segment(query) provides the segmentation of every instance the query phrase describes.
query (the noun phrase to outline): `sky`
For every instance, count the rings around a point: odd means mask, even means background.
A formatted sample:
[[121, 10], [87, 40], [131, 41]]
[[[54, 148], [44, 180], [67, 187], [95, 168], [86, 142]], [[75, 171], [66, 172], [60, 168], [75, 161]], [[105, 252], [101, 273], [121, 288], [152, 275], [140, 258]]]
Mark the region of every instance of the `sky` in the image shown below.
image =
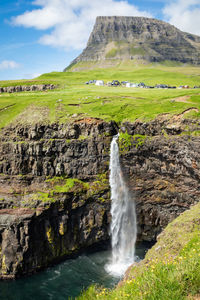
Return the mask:
[[200, 0], [31, 0], [0, 0], [0, 80], [25, 79], [30, 79], [45, 73], [55, 71], [62, 71], [75, 58], [80, 54], [85, 47], [88, 39], [93, 27], [97, 16], [142, 16], [156, 18], [168, 22], [181, 30], [195, 34], [200, 35]]

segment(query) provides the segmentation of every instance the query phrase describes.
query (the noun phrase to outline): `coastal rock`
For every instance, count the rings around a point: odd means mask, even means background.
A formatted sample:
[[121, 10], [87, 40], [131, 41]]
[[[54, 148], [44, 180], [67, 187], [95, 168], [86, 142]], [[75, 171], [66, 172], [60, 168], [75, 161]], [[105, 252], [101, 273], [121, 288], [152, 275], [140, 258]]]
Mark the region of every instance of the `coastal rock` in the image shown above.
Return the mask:
[[[198, 150], [200, 143], [199, 137], [175, 135], [146, 136], [142, 138], [137, 135], [126, 148], [121, 147], [121, 165], [133, 198], [136, 202], [138, 222], [138, 240], [155, 241], [159, 233], [165, 228], [167, 224], [192, 205], [198, 203], [200, 196], [199, 184], [200, 176], [200, 156]], [[150, 132], [147, 125], [147, 132]]]
[[[91, 176], [94, 176], [100, 173], [104, 173], [108, 168], [109, 152], [109, 146], [112, 136], [117, 133], [117, 125], [113, 122], [107, 123], [97, 119], [84, 119], [65, 125], [61, 124], [45, 125], [37, 125], [34, 127], [17, 127], [5, 129], [1, 138], [0, 151], [1, 155], [0, 162], [0, 173], [12, 175], [16, 175], [20, 174], [24, 175], [29, 174], [36, 176], [56, 176], [64, 174], [69, 177], [76, 177], [82, 179], [86, 179]], [[12, 134], [15, 141], [11, 140]]]
[[85, 200], [82, 192], [81, 196], [64, 193], [60, 196], [60, 200], [55, 203], [51, 203], [49, 207], [44, 207], [40, 206], [35, 209], [26, 208], [10, 209], [0, 209], [0, 279], [12, 279], [24, 275], [30, 274], [62, 260], [75, 255], [86, 248], [95, 245], [101, 244], [109, 239], [108, 230], [109, 206], [109, 202], [104, 202], [98, 201], [98, 195]]
[[56, 88], [56, 86], [52, 84], [43, 84], [41, 85], [20, 86], [12, 86], [4, 87], [0, 87], [0, 93], [12, 93], [26, 91], [42, 91], [51, 90]]
[[[119, 130], [116, 123], [93, 118], [85, 118], [66, 124], [37, 124], [33, 126], [12, 125], [2, 130], [0, 140], [0, 278], [14, 278], [29, 274], [69, 257], [73, 256], [90, 247], [101, 247], [109, 241], [110, 209], [110, 193], [108, 181], [109, 173], [109, 151], [112, 138]], [[199, 127], [198, 122], [184, 118], [161, 116], [156, 119], [146, 123], [138, 122], [122, 124], [121, 129], [128, 138], [128, 142], [120, 138], [119, 142], [121, 167], [133, 199], [136, 203], [138, 230], [138, 241], [154, 241], [167, 224], [192, 205], [199, 201], [200, 158], [199, 151], [200, 144], [199, 137], [191, 134]]]

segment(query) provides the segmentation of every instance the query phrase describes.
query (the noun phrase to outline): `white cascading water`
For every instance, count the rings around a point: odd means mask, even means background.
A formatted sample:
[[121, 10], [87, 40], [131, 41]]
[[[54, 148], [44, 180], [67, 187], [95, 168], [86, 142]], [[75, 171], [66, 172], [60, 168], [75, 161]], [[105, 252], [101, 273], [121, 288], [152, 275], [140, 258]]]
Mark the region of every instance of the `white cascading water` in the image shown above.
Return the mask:
[[128, 189], [124, 180], [122, 172], [120, 166], [118, 142], [117, 144], [118, 135], [115, 135], [111, 143], [110, 156], [110, 176], [109, 180], [111, 189], [111, 214], [112, 218], [111, 225], [112, 251], [112, 258], [110, 263], [106, 266], [106, 270], [110, 273], [115, 276], [122, 276], [130, 265], [134, 262], [135, 246], [137, 231], [135, 205], [134, 200], [130, 197]]

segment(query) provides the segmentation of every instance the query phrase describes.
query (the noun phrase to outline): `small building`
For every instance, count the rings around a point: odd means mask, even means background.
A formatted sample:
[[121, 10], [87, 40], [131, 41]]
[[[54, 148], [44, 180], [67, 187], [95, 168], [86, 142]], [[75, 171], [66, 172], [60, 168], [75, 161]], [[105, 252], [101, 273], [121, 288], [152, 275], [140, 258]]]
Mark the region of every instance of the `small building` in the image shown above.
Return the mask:
[[138, 85], [138, 87], [143, 88], [145, 87], [145, 84], [142, 82], [141, 81]]
[[137, 83], [131, 83], [131, 87], [135, 88], [140, 86], [139, 85], [138, 83]]
[[130, 87], [128, 88], [132, 87], [134, 88], [139, 86], [138, 85], [137, 83], [133, 83], [127, 82], [126, 85], [126, 87]]
[[113, 80], [111, 83], [112, 86], [120, 86], [120, 82], [117, 80]]
[[102, 80], [97, 80], [95, 84], [95, 85], [100, 86], [104, 86], [104, 81]]
[[126, 86], [127, 83], [129, 83], [129, 81], [121, 81], [121, 85], [124, 86]]
[[154, 87], [156, 88], [163, 89], [167, 89], [168, 87], [168, 85], [164, 84], [158, 84]]

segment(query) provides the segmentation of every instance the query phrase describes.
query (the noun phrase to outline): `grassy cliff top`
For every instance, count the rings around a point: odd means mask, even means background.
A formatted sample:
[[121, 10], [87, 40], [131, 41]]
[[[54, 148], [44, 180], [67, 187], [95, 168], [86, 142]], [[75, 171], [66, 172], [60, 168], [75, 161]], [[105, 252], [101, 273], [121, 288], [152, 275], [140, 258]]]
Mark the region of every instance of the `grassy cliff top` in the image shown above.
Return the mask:
[[[117, 87], [100, 87], [93, 85], [85, 85], [86, 80], [101, 79], [105, 81], [119, 80], [120, 81], [143, 82], [147, 85], [163, 84], [174, 85], [188, 85], [192, 87], [195, 85], [200, 85], [200, 67], [177, 65], [171, 66], [167, 61], [163, 64], [139, 65], [131, 65], [124, 61], [111, 68], [100, 68], [92, 70], [74, 72], [70, 71], [66, 72], [54, 72], [43, 75], [31, 81], [0, 81], [0, 86], [4, 86], [42, 84], [50, 83], [58, 85], [57, 90], [12, 93], [0, 93], [0, 128], [14, 122], [25, 124], [61, 122], [65, 122], [84, 117], [97, 117], [108, 121], [113, 120], [120, 122], [127, 120], [133, 121], [137, 119], [148, 120], [155, 118], [159, 114], [164, 113], [177, 114], [191, 107], [195, 107], [199, 109], [200, 102], [199, 89], [175, 90], [148, 89]], [[193, 116], [199, 117], [199, 113], [194, 111]]]
[[129, 299], [153, 300], [157, 299], [168, 300], [199, 299], [200, 287], [200, 203], [181, 215], [170, 224], [167, 227], [159, 237], [157, 242], [152, 249], [149, 250], [144, 260], [129, 269], [125, 278], [115, 289], [111, 290], [93, 286], [90, 288], [78, 298], [79, 300], [110, 299], [116, 300], [125, 299]]

